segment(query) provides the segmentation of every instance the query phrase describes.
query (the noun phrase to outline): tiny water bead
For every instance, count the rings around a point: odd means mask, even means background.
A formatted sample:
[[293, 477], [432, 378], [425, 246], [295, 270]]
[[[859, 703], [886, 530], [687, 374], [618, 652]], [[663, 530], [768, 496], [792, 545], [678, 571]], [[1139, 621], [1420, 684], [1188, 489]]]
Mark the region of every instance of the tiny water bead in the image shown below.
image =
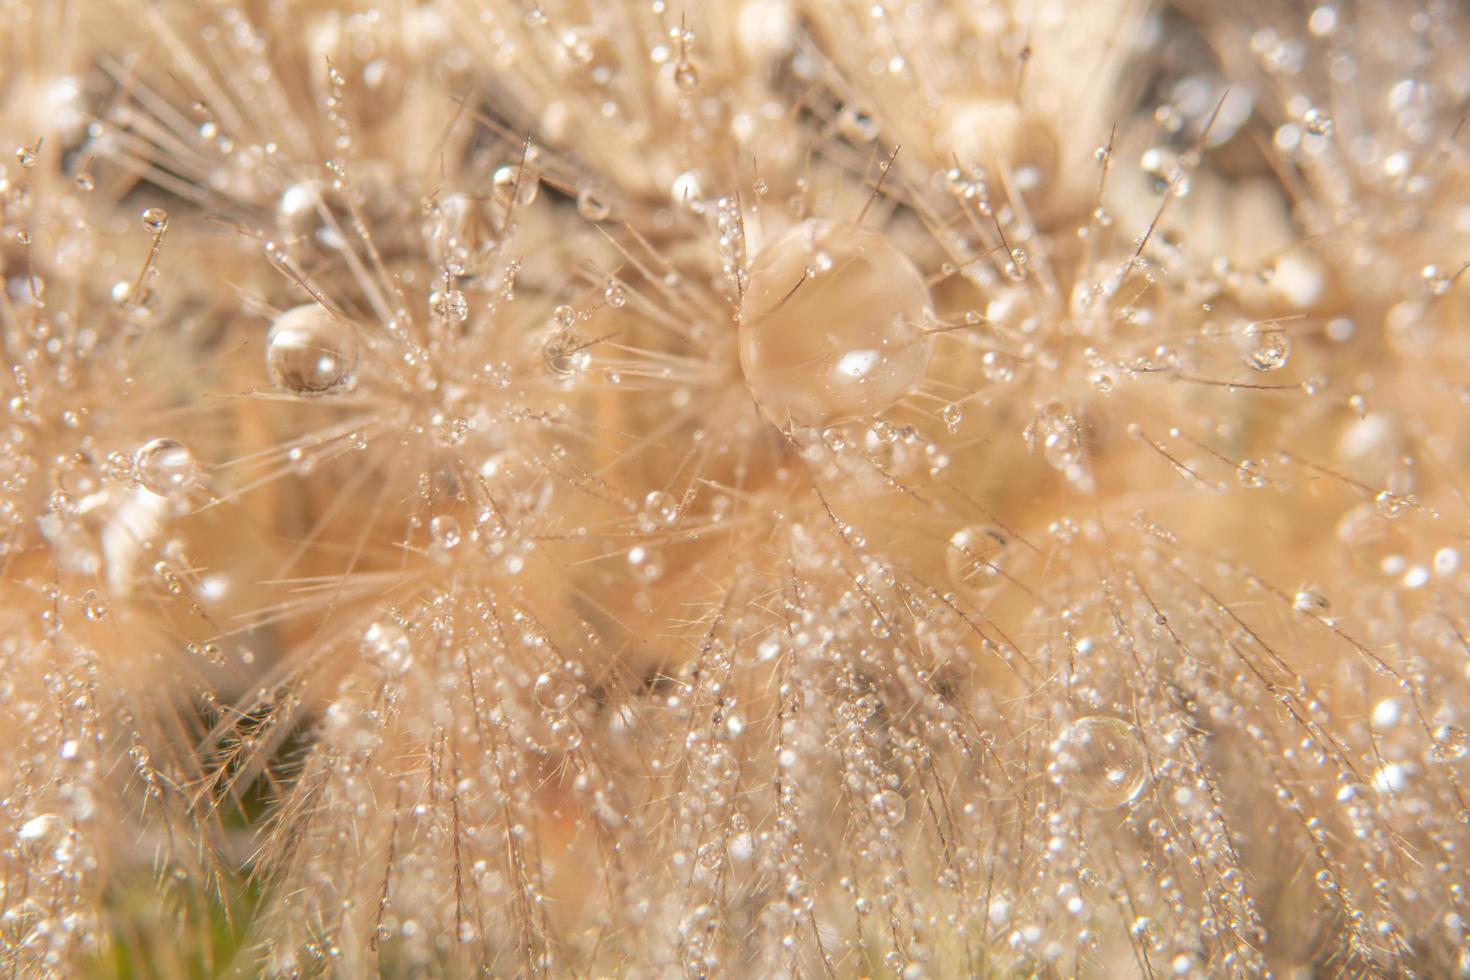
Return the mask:
[[367, 659], [388, 674], [401, 675], [407, 671], [412, 662], [412, 654], [409, 638], [403, 630], [394, 624], [374, 622], [363, 633], [362, 650]]
[[266, 364], [271, 381], [277, 386], [299, 394], [319, 395], [352, 388], [358, 356], [358, 343], [352, 327], [317, 304], [307, 304], [289, 310], [277, 317], [269, 331], [266, 344]]
[[951, 579], [958, 588], [973, 594], [987, 590], [1001, 581], [1002, 562], [1010, 542], [1008, 536], [997, 528], [986, 525], [974, 525], [957, 530], [949, 540], [946, 555], [946, 566]]
[[1024, 430], [1023, 436], [1031, 452], [1039, 452], [1054, 469], [1064, 471], [1081, 460], [1083, 452], [1083, 440], [1080, 423], [1074, 415], [1061, 402], [1052, 402], [1043, 406]]
[[1119, 719], [1105, 716], [1088, 716], [1075, 721], [1062, 730], [1050, 747], [1051, 760], [1047, 771], [1052, 783], [1097, 809], [1116, 808], [1129, 802], [1142, 790], [1146, 775], [1144, 748], [1131, 725]]
[[749, 269], [749, 283], [740, 307], [739, 357], [743, 373], [762, 412], [778, 427], [810, 427], [881, 413], [914, 389], [923, 379], [935, 344], [931, 330], [935, 320], [928, 288], [912, 262], [881, 233], [855, 225], [811, 219], [791, 229], [760, 252]]
[[1281, 330], [1253, 323], [1245, 332], [1246, 349], [1244, 355], [1244, 360], [1248, 367], [1258, 372], [1269, 372], [1279, 370], [1287, 364], [1291, 351], [1291, 342], [1287, 334]]
[[159, 496], [173, 498], [185, 494], [197, 483], [198, 469], [196, 461], [187, 446], [175, 440], [167, 438], [155, 438], [138, 449], [134, 457], [137, 475], [144, 488]]
[[539, 175], [529, 166], [503, 165], [492, 174], [492, 182], [495, 200], [504, 208], [527, 206], [534, 202], [538, 195], [540, 182]]
[[144, 229], [155, 236], [160, 236], [167, 230], [169, 217], [167, 212], [163, 208], [152, 207], [142, 211], [141, 218]]
[[579, 214], [589, 221], [598, 222], [606, 220], [611, 215], [611, 207], [608, 203], [605, 195], [599, 189], [592, 187], [584, 187], [578, 191], [576, 203]]

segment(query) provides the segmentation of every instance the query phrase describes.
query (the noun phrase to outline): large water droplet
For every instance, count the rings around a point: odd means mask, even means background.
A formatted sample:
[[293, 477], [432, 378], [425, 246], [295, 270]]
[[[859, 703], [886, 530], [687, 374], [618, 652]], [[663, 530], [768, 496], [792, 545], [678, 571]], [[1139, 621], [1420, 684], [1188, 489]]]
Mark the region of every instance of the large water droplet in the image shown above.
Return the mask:
[[529, 166], [505, 165], [497, 169], [492, 176], [495, 201], [504, 208], [511, 206], [523, 207], [535, 201], [539, 191], [539, 176]]
[[1032, 453], [1039, 451], [1054, 469], [1065, 470], [1080, 460], [1082, 455], [1082, 438], [1080, 424], [1061, 402], [1052, 402], [1044, 406], [1024, 431], [1024, 437]]
[[1143, 787], [1146, 774], [1144, 749], [1132, 726], [1119, 719], [1103, 716], [1091, 716], [1077, 720], [1063, 730], [1050, 747], [1051, 759], [1047, 772], [1051, 780], [1065, 792], [1098, 809], [1116, 808], [1130, 802]]
[[142, 212], [141, 219], [144, 229], [154, 235], [162, 235], [167, 229], [169, 216], [163, 208], [151, 207]]
[[159, 496], [175, 498], [185, 494], [197, 483], [198, 471], [196, 461], [187, 446], [175, 440], [167, 438], [155, 438], [138, 449], [135, 455], [135, 462], [138, 479], [146, 489]]
[[269, 376], [275, 385], [299, 394], [318, 395], [350, 389], [355, 382], [354, 373], [358, 358], [358, 343], [352, 327], [317, 304], [306, 304], [287, 311], [276, 318], [269, 331], [266, 344], [266, 360]]
[[761, 411], [777, 426], [824, 426], [843, 419], [867, 417], [884, 411], [915, 388], [924, 376], [935, 343], [930, 332], [934, 319], [929, 291], [917, 268], [886, 237], [871, 229], [813, 219], [794, 227], [762, 251], [750, 268], [748, 288], [741, 304], [740, 363]]
[[946, 566], [951, 579], [957, 587], [973, 595], [990, 589], [1001, 581], [1002, 562], [1010, 542], [1009, 537], [997, 528], [986, 525], [974, 525], [957, 530], [950, 538], [946, 553]]
[[1253, 370], [1264, 372], [1279, 370], [1287, 364], [1291, 351], [1291, 344], [1288, 335], [1282, 330], [1258, 324], [1251, 324], [1246, 331], [1246, 350], [1243, 361]]
[[362, 650], [365, 656], [387, 674], [400, 675], [407, 671], [412, 661], [411, 645], [407, 636], [401, 628], [390, 623], [372, 623], [363, 634]]

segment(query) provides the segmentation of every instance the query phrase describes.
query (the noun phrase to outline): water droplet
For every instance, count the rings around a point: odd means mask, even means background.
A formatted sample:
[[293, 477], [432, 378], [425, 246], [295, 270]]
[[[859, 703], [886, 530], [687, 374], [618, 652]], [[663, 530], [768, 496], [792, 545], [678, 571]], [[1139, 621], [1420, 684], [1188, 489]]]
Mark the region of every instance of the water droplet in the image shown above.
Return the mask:
[[40, 849], [57, 840], [64, 831], [64, 824], [61, 818], [54, 814], [47, 813], [39, 815], [28, 820], [20, 826], [17, 832], [17, 839], [21, 844], [30, 848]]
[[1050, 746], [1051, 759], [1047, 771], [1053, 783], [1094, 808], [1109, 809], [1124, 805], [1135, 798], [1144, 785], [1146, 774], [1144, 749], [1132, 726], [1119, 719], [1105, 716], [1090, 716], [1078, 720], [1065, 728]]
[[686, 60], [681, 62], [676, 66], [675, 75], [675, 82], [679, 89], [685, 92], [690, 92], [698, 85], [699, 81], [698, 71], [692, 63]]
[[389, 675], [401, 675], [408, 670], [412, 662], [410, 639], [402, 629], [391, 623], [374, 622], [363, 633], [362, 652], [371, 662]]
[[608, 280], [604, 290], [604, 297], [609, 306], [616, 308], [622, 308], [627, 303], [627, 295], [623, 286], [615, 280]]
[[673, 524], [679, 516], [679, 504], [677, 499], [669, 493], [662, 491], [653, 491], [648, 493], [643, 502], [642, 513], [648, 526], [659, 525], [667, 526]]
[[1244, 487], [1255, 489], [1261, 488], [1266, 484], [1265, 465], [1262, 461], [1247, 459], [1243, 459], [1237, 464], [1236, 471], [1237, 480]]
[[355, 382], [355, 370], [358, 358], [358, 344], [353, 328], [317, 304], [306, 304], [287, 311], [276, 318], [269, 331], [266, 343], [266, 363], [269, 376], [275, 385], [299, 394], [318, 395], [350, 389]]
[[505, 165], [498, 168], [492, 176], [495, 201], [505, 208], [512, 206], [522, 207], [533, 203], [539, 194], [539, 177], [529, 166]]
[[134, 458], [138, 479], [146, 489], [160, 496], [174, 498], [182, 496], [196, 485], [198, 477], [198, 467], [193, 455], [184, 444], [170, 438], [155, 438], [138, 449]]
[[571, 379], [580, 375], [587, 367], [590, 362], [590, 353], [582, 339], [577, 333], [568, 329], [558, 329], [549, 334], [542, 347], [542, 357], [547, 369], [562, 379]]
[[437, 551], [446, 551], [454, 549], [460, 543], [462, 534], [460, 522], [455, 517], [448, 515], [441, 515], [433, 518], [429, 523], [429, 531], [432, 548]]
[[1385, 518], [1394, 519], [1403, 515], [1408, 508], [1409, 502], [1405, 497], [1387, 490], [1380, 492], [1375, 496], [1374, 503], [1377, 512]]
[[999, 529], [988, 525], [974, 525], [957, 530], [949, 540], [946, 552], [946, 566], [951, 580], [957, 588], [973, 595], [987, 591], [1002, 581], [1001, 572], [1005, 555], [1010, 543], [1009, 537]]
[[1291, 349], [1290, 339], [1284, 331], [1260, 324], [1250, 324], [1246, 330], [1247, 349], [1244, 358], [1246, 365], [1259, 372], [1269, 372], [1277, 370], [1285, 366], [1289, 360]]
[[1305, 127], [1308, 133], [1322, 137], [1327, 137], [1331, 135], [1333, 130], [1333, 120], [1322, 110], [1315, 106], [1307, 109], [1302, 118]]
[[142, 212], [141, 219], [144, 229], [154, 236], [161, 236], [167, 229], [169, 216], [163, 208], [151, 207]]
[[1082, 455], [1082, 438], [1080, 424], [1061, 402], [1051, 402], [1043, 407], [1025, 429], [1023, 435], [1031, 452], [1040, 451], [1049, 464], [1055, 469], [1064, 471], [1079, 461]]
[[584, 187], [577, 192], [577, 209], [581, 216], [590, 221], [599, 222], [607, 219], [611, 212], [611, 208], [602, 192], [594, 187]]
[[1293, 604], [1295, 610], [1306, 615], [1321, 617], [1325, 616], [1330, 610], [1330, 604], [1328, 599], [1314, 588], [1308, 587], [1302, 589], [1295, 594]]
[[1141, 169], [1149, 179], [1151, 188], [1155, 193], [1162, 194], [1171, 190], [1180, 197], [1188, 193], [1189, 185], [1188, 175], [1179, 154], [1167, 147], [1158, 146], [1147, 149], [1143, 154], [1140, 161]]
[[1461, 727], [1452, 724], [1439, 726], [1434, 732], [1434, 744], [1431, 750], [1431, 755], [1435, 761], [1443, 763], [1455, 762], [1465, 758], [1470, 752], [1470, 735]]
[[892, 827], [901, 824], [906, 814], [906, 802], [903, 796], [895, 790], [888, 789], [875, 794], [871, 801], [875, 816]]
[[451, 323], [459, 323], [464, 321], [468, 318], [469, 306], [466, 296], [460, 289], [450, 289], [446, 291], [435, 290], [430, 296], [430, 310], [433, 315], [441, 318]]
[[651, 584], [659, 580], [664, 574], [664, 560], [657, 550], [641, 545], [631, 548], [627, 556], [627, 562], [635, 577], [642, 583]]
[[97, 589], [90, 588], [85, 590], [82, 596], [83, 611], [87, 620], [91, 622], [97, 622], [106, 618], [109, 610], [109, 604], [105, 595]]
[[[871, 229], [813, 219], [798, 225], [762, 250], [750, 268], [748, 288], [741, 304], [740, 363], [761, 411], [777, 426], [824, 426], [843, 419], [867, 417], [883, 411], [916, 387], [926, 371], [935, 341], [928, 331], [934, 320], [929, 291], [916, 267], [886, 237]], [[831, 271], [812, 278], [810, 272], [822, 252], [831, 258]]]
[[1432, 295], [1443, 295], [1448, 292], [1453, 283], [1453, 278], [1434, 264], [1423, 266], [1421, 275], [1427, 289]]
[[838, 128], [844, 137], [856, 143], [869, 143], [876, 139], [878, 132], [878, 125], [870, 113], [851, 105], [844, 107], [838, 117]]

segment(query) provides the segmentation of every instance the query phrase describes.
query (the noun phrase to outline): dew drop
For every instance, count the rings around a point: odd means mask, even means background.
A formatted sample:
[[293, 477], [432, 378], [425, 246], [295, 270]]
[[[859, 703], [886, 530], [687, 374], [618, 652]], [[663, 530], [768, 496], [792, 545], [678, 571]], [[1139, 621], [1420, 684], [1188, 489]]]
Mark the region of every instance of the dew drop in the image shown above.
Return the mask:
[[23, 845], [34, 848], [40, 848], [57, 839], [63, 831], [64, 825], [62, 819], [55, 814], [45, 813], [32, 818], [21, 825], [17, 832], [17, 839]]
[[627, 562], [635, 578], [646, 584], [651, 584], [658, 581], [664, 574], [664, 560], [657, 550], [641, 545], [631, 548], [627, 556]]
[[266, 361], [268, 374], [275, 385], [299, 394], [318, 395], [350, 389], [355, 382], [355, 370], [358, 357], [358, 344], [352, 327], [316, 304], [306, 304], [287, 311], [275, 319], [268, 333], [266, 344]]
[[85, 590], [82, 596], [83, 611], [87, 620], [91, 622], [98, 622], [106, 618], [109, 610], [108, 600], [99, 589], [92, 588]]
[[461, 525], [457, 518], [449, 515], [441, 515], [433, 518], [429, 523], [429, 531], [432, 548], [437, 551], [450, 551], [459, 545], [462, 535]]
[[1265, 466], [1263, 462], [1249, 459], [1243, 459], [1236, 465], [1236, 474], [1238, 482], [1244, 487], [1252, 489], [1258, 489], [1266, 485]]
[[1333, 130], [1333, 119], [1318, 107], [1310, 107], [1303, 115], [1303, 123], [1308, 133], [1316, 136], [1327, 137], [1331, 135]]
[[1140, 162], [1141, 169], [1149, 181], [1150, 187], [1156, 194], [1163, 194], [1171, 190], [1180, 197], [1188, 193], [1189, 186], [1188, 174], [1178, 153], [1169, 148], [1160, 146], [1150, 148], [1143, 153]]
[[677, 520], [679, 513], [679, 504], [676, 498], [664, 491], [652, 491], [646, 495], [643, 503], [642, 514], [648, 525], [660, 525], [667, 526], [673, 524]]
[[522, 207], [533, 203], [539, 194], [539, 176], [528, 167], [513, 165], [505, 165], [497, 168], [492, 176], [493, 193], [496, 201], [504, 208], [508, 208], [512, 205]]
[[362, 649], [364, 656], [386, 673], [393, 675], [401, 675], [407, 671], [412, 662], [411, 646], [407, 635], [401, 628], [390, 623], [374, 622], [363, 633]]
[[[740, 363], [760, 410], [777, 426], [825, 426], [840, 420], [870, 416], [884, 411], [916, 387], [924, 376], [935, 343], [929, 329], [934, 320], [929, 291], [917, 269], [886, 237], [871, 229], [813, 219], [796, 226], [761, 251], [750, 267], [749, 284], [741, 304]], [[811, 276], [822, 255], [831, 270]]]
[[1090, 716], [1078, 720], [1065, 728], [1050, 746], [1051, 759], [1047, 771], [1053, 783], [1094, 808], [1109, 809], [1121, 806], [1135, 798], [1144, 785], [1146, 774], [1144, 750], [1132, 726], [1119, 719], [1103, 716]]
[[187, 446], [175, 440], [167, 438], [155, 438], [138, 449], [134, 458], [138, 479], [147, 490], [162, 497], [176, 498], [185, 494], [196, 485], [198, 478], [198, 469], [196, 461]]
[[1462, 728], [1456, 725], [1444, 725], [1434, 729], [1434, 744], [1430, 752], [1435, 761], [1443, 763], [1456, 762], [1470, 755], [1470, 735]]
[[1000, 582], [1003, 563], [1010, 541], [1008, 536], [999, 529], [988, 525], [975, 525], [956, 530], [949, 540], [946, 552], [946, 567], [951, 580], [957, 588], [973, 595], [987, 591]]
[[576, 202], [579, 214], [588, 221], [599, 222], [605, 220], [610, 216], [611, 208], [601, 191], [591, 187], [584, 187], [578, 191]]
[[906, 814], [906, 802], [903, 796], [895, 790], [889, 789], [875, 794], [871, 801], [875, 815], [890, 826], [896, 826], [901, 824]]
[[1082, 438], [1080, 424], [1061, 402], [1051, 402], [1044, 406], [1026, 428], [1023, 434], [1029, 448], [1034, 453], [1039, 451], [1054, 469], [1064, 471], [1079, 461], [1082, 455]]
[[167, 230], [169, 216], [163, 208], [151, 207], [142, 212], [141, 219], [144, 229], [155, 236], [161, 235]]
[[856, 143], [869, 143], [875, 140], [878, 134], [878, 125], [869, 113], [855, 106], [845, 106], [838, 116], [838, 129], [844, 137]]
[[430, 295], [430, 310], [433, 315], [441, 318], [450, 323], [459, 323], [464, 321], [468, 318], [469, 306], [466, 296], [461, 290], [455, 289], [441, 291], [437, 290]]
[[1255, 371], [1268, 372], [1278, 370], [1286, 365], [1290, 357], [1291, 347], [1290, 339], [1284, 331], [1259, 324], [1252, 324], [1246, 329], [1247, 347], [1244, 357], [1245, 364]]

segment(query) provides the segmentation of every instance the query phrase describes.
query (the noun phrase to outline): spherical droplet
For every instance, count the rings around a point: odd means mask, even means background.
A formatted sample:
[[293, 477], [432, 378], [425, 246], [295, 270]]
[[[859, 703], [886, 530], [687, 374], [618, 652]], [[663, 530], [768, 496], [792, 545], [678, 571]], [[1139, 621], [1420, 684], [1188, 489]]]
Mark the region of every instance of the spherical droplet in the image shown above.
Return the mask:
[[643, 523], [650, 527], [660, 525], [666, 526], [674, 523], [679, 513], [679, 502], [675, 497], [665, 491], [652, 491], [646, 495], [642, 509]]
[[1083, 447], [1080, 424], [1061, 402], [1051, 402], [1041, 408], [1035, 418], [1028, 424], [1023, 434], [1028, 446], [1033, 453], [1039, 451], [1054, 469], [1064, 471], [1081, 459]]
[[450, 289], [446, 291], [434, 291], [430, 296], [430, 310], [432, 314], [451, 323], [459, 323], [464, 321], [468, 318], [469, 306], [466, 296], [460, 289]]
[[412, 661], [411, 645], [408, 637], [402, 629], [390, 623], [375, 623], [368, 627], [363, 635], [362, 649], [365, 656], [386, 673], [400, 675], [407, 671]]
[[1063, 730], [1050, 747], [1051, 759], [1048, 769], [1050, 780], [1065, 792], [1098, 809], [1108, 809], [1121, 806], [1132, 800], [1143, 787], [1146, 774], [1144, 749], [1132, 726], [1120, 719], [1103, 716], [1090, 716], [1075, 721]]
[[514, 165], [506, 165], [498, 168], [492, 176], [495, 200], [503, 206], [526, 206], [535, 201], [539, 191], [539, 177], [531, 168]]
[[659, 580], [663, 575], [665, 566], [661, 555], [657, 550], [639, 545], [629, 550], [627, 557], [628, 564], [635, 578], [646, 584], [651, 584]]
[[777, 426], [825, 426], [839, 420], [877, 415], [911, 392], [922, 380], [935, 344], [929, 330], [935, 318], [927, 285], [910, 260], [880, 233], [863, 227], [811, 219], [795, 227], [761, 251], [749, 270], [749, 285], [741, 304], [740, 363], [760, 410]]
[[590, 221], [598, 222], [608, 219], [612, 209], [600, 191], [591, 187], [584, 187], [577, 192], [577, 208], [582, 217]]
[[138, 449], [134, 457], [138, 479], [146, 489], [160, 496], [173, 498], [187, 493], [197, 483], [198, 471], [196, 461], [188, 448], [178, 441], [167, 438], [155, 438]]
[[901, 824], [906, 814], [906, 802], [903, 796], [896, 791], [889, 789], [877, 793], [872, 799], [873, 808], [876, 816], [892, 827]]
[[142, 223], [145, 230], [154, 235], [161, 235], [166, 231], [168, 223], [168, 213], [162, 208], [152, 207], [143, 211], [141, 217]]
[[699, 77], [697, 70], [691, 62], [685, 61], [678, 64], [675, 71], [675, 81], [679, 89], [685, 92], [691, 91], [698, 85]]
[[1470, 754], [1470, 735], [1462, 728], [1453, 724], [1440, 726], [1434, 730], [1434, 744], [1430, 752], [1435, 761], [1446, 763], [1458, 761]]
[[432, 547], [437, 551], [446, 551], [451, 550], [459, 545], [462, 535], [461, 525], [457, 518], [449, 515], [441, 515], [433, 518], [429, 523], [429, 530]]
[[1288, 335], [1284, 331], [1253, 324], [1246, 330], [1247, 346], [1244, 361], [1253, 371], [1268, 372], [1278, 370], [1286, 365], [1290, 357], [1291, 345]]
[[358, 344], [352, 327], [317, 304], [306, 304], [287, 311], [276, 318], [269, 331], [266, 344], [266, 359], [269, 376], [275, 385], [299, 394], [317, 395], [349, 389], [355, 381], [354, 372], [358, 357]]
[[997, 528], [986, 525], [974, 525], [957, 530], [950, 538], [946, 554], [946, 566], [951, 579], [957, 588], [973, 594], [987, 590], [1001, 581], [1002, 560], [1009, 545], [1009, 537]]

